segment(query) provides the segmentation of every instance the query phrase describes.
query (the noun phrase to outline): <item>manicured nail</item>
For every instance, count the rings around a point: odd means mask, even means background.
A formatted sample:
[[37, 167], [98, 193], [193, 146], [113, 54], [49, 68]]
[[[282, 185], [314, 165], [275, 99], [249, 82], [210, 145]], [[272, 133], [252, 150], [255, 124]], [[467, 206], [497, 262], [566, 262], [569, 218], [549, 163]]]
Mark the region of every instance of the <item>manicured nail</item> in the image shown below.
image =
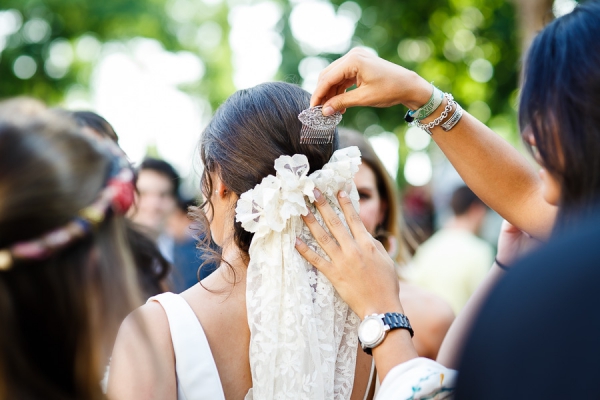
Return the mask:
[[343, 190], [339, 192], [339, 196], [340, 198], [344, 198], [348, 197], [348, 195], [346, 191]]
[[321, 193], [318, 189], [314, 189], [313, 191], [314, 193], [315, 199], [320, 199], [321, 197]]
[[295, 245], [296, 246], [300, 246], [302, 243], [302, 241], [297, 237], [296, 236]]
[[322, 112], [322, 113], [324, 116], [328, 116], [332, 115], [335, 111], [332, 107], [328, 105], [328, 106], [323, 107]]

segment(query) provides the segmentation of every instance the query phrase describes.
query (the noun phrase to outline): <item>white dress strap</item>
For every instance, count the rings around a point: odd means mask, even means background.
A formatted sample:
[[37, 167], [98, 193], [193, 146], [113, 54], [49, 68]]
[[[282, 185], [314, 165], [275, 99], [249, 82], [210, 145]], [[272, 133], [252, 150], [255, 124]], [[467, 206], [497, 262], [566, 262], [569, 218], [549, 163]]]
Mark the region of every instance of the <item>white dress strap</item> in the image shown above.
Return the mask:
[[178, 392], [178, 400], [221, 400], [225, 399], [217, 368], [204, 331], [197, 317], [185, 299], [178, 295], [168, 292], [152, 297], [147, 301], [156, 301], [160, 303], [167, 315], [175, 356]]

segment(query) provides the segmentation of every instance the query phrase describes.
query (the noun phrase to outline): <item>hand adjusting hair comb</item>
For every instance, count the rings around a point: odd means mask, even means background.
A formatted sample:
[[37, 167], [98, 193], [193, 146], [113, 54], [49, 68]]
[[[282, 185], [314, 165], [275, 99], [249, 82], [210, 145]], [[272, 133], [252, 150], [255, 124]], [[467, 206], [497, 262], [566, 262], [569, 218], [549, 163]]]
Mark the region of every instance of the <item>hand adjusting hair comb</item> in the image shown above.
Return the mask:
[[300, 134], [300, 144], [328, 144], [332, 142], [335, 134], [335, 130], [342, 118], [342, 114], [337, 112], [330, 116], [323, 116], [322, 111], [322, 106], [316, 106], [307, 109], [301, 112], [298, 117], [302, 124], [302, 128]]

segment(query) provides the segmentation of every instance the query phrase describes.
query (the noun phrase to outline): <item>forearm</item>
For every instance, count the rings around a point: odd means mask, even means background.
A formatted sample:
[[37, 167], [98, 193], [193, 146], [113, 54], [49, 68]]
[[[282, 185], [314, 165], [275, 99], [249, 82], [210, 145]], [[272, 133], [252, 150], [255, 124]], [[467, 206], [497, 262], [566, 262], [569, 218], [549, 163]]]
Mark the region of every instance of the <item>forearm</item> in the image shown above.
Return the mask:
[[[433, 139], [444, 153], [468, 186], [489, 206], [497, 212], [505, 219], [521, 229], [539, 238], [548, 237], [554, 223], [556, 208], [545, 201], [542, 194], [541, 180], [523, 155], [497, 134], [465, 111], [462, 118], [451, 131], [445, 132], [439, 125], [431, 129]], [[431, 90], [431, 85], [420, 78], [410, 93], [414, 96], [413, 104], [423, 100]], [[445, 98], [442, 103], [423, 123], [429, 122], [439, 115], [447, 103]]]
[[451, 132], [445, 132], [440, 128], [434, 128], [432, 137], [466, 183], [488, 206], [514, 225], [536, 237], [545, 238], [550, 234], [556, 214], [556, 208], [545, 201], [542, 193], [541, 182], [535, 171], [523, 156], [507, 142], [474, 117], [465, 112], [461, 120]]
[[381, 383], [388, 372], [396, 366], [402, 363], [418, 357], [418, 355], [415, 349], [409, 332], [404, 329], [396, 329], [389, 332], [383, 342], [372, 350], [379, 379]]

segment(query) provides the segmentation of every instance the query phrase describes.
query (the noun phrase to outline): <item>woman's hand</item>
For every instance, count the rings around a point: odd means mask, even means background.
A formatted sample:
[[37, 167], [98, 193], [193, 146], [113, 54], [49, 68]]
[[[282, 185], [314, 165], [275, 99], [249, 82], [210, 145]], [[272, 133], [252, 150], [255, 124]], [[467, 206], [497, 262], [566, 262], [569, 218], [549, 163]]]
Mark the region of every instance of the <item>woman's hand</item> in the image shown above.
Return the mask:
[[[428, 102], [432, 91], [431, 85], [417, 74], [402, 67], [382, 59], [364, 49], [354, 48], [349, 53], [335, 61], [321, 72], [317, 86], [311, 99], [311, 106], [323, 104], [323, 115], [329, 115], [337, 111], [344, 112], [346, 108], [356, 106], [387, 107], [401, 103], [412, 109], [416, 109]], [[356, 90], [345, 91], [353, 85], [357, 86]]]
[[519, 258], [539, 245], [541, 242], [524, 232], [520, 230], [505, 220], [504, 220], [502, 224], [498, 241], [498, 250], [496, 258], [502, 264], [510, 266], [512, 264]]
[[338, 194], [338, 200], [352, 234], [347, 229], [321, 193], [315, 190], [316, 205], [330, 231], [336, 240], [331, 237], [318, 222], [312, 212], [303, 218], [314, 237], [332, 261], [325, 260], [299, 239], [297, 239], [296, 247], [300, 254], [327, 277], [343, 299], [361, 319], [372, 313], [403, 312], [399, 297], [399, 283], [394, 267], [394, 263], [382, 245], [370, 235], [364, 226], [345, 191]]

